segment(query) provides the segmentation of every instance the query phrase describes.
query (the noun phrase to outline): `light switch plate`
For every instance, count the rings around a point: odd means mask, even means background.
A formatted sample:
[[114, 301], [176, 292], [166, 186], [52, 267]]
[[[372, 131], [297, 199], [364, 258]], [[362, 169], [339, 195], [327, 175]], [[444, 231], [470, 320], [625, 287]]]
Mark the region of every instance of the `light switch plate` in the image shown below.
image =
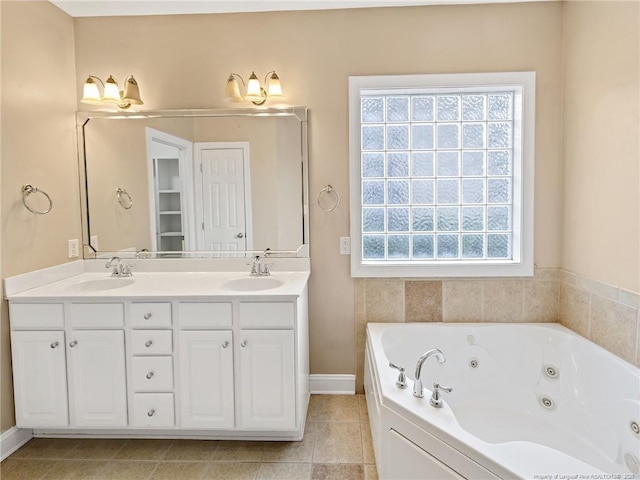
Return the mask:
[[343, 255], [349, 255], [351, 252], [350, 237], [340, 237], [340, 254]]
[[79, 255], [79, 240], [77, 239], [71, 239], [69, 240], [68, 241], [68, 258], [77, 258]]

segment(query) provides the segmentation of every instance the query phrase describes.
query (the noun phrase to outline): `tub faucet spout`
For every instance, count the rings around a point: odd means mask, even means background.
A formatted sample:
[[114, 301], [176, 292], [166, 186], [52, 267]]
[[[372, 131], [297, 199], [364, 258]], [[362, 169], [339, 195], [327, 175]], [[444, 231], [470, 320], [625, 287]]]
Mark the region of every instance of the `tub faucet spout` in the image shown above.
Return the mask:
[[414, 386], [413, 393], [414, 396], [420, 398], [424, 398], [423, 390], [423, 386], [421, 378], [421, 370], [423, 365], [428, 358], [434, 355], [440, 365], [444, 364], [446, 360], [441, 350], [436, 348], [432, 348], [425, 352], [418, 360], [416, 365]]

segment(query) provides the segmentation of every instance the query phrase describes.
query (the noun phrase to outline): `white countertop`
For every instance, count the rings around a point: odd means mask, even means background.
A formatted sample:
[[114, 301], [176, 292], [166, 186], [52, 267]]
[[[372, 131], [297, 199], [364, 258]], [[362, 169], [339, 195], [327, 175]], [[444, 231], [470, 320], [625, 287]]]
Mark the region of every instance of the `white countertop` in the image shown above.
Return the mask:
[[151, 298], [158, 297], [186, 298], [191, 297], [247, 297], [298, 296], [302, 294], [310, 275], [310, 271], [274, 271], [268, 276], [252, 277], [245, 271], [135, 271], [131, 277], [112, 277], [108, 271], [96, 272], [78, 265], [72, 266], [68, 264], [61, 268], [56, 267], [27, 274], [17, 277], [5, 279], [5, 293], [8, 300], [42, 300], [80, 298], [102, 298], [109, 299], [139, 297]]

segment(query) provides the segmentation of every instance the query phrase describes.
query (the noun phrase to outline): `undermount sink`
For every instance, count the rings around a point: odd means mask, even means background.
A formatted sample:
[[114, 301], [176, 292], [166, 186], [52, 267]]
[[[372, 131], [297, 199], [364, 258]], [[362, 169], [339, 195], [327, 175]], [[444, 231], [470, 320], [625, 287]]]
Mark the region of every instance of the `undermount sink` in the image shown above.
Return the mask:
[[106, 291], [124, 287], [132, 284], [136, 281], [132, 278], [110, 277], [104, 278], [87, 280], [76, 283], [69, 286], [68, 289], [78, 292], [91, 292]]
[[245, 277], [227, 281], [221, 285], [222, 289], [237, 291], [257, 291], [273, 289], [281, 286], [285, 283], [280, 279], [269, 277]]

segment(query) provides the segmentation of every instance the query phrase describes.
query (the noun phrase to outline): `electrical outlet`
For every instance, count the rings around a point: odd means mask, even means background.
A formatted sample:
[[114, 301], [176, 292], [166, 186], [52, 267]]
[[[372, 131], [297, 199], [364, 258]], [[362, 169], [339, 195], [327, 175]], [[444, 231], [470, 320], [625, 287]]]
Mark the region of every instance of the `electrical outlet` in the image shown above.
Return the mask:
[[90, 244], [96, 252], [97, 251], [99, 250], [98, 245], [98, 236], [96, 235], [90, 237]]
[[340, 237], [340, 254], [343, 255], [349, 255], [351, 252], [350, 237]]
[[79, 240], [77, 239], [70, 239], [72, 240], [68, 240], [68, 258], [77, 258], [79, 255]]

